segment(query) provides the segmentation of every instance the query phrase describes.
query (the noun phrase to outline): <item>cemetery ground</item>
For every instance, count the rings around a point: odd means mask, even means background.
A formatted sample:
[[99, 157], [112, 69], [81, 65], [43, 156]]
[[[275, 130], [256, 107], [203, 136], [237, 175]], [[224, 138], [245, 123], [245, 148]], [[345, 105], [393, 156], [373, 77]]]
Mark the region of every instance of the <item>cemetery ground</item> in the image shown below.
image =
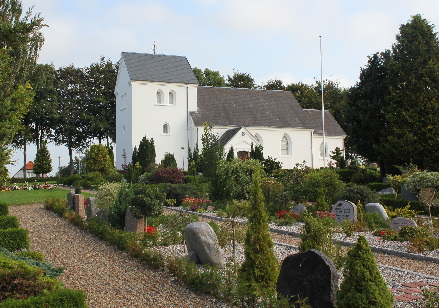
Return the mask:
[[[68, 288], [85, 290], [88, 298], [87, 302], [90, 307], [218, 307], [227, 306], [210, 296], [197, 294], [191, 291], [167, 271], [153, 270], [124, 252], [100, 240], [47, 210], [41, 204], [10, 206], [10, 214], [19, 217], [21, 227], [28, 229], [30, 234], [31, 249], [43, 252], [48, 262], [65, 268], [64, 274], [59, 277]], [[423, 307], [424, 303], [420, 295], [420, 287], [424, 284], [431, 284], [431, 289], [439, 283], [439, 263], [432, 261], [435, 257], [439, 261], [439, 250], [429, 252], [413, 254], [413, 256], [430, 256], [430, 260], [416, 259], [383, 253], [374, 254], [380, 270], [395, 298], [395, 307]], [[297, 252], [301, 223], [288, 226], [271, 225], [272, 231], [281, 230], [277, 232], [270, 232], [275, 243], [275, 253], [280, 262], [287, 256]], [[407, 244], [402, 242], [386, 241], [367, 232], [362, 232], [367, 238], [371, 246], [385, 246], [391, 250], [406, 252], [410, 249]], [[184, 256], [187, 252], [183, 243], [160, 247], [149, 247], [167, 256]], [[199, 220], [209, 221], [218, 219], [214, 213], [199, 214]], [[340, 240], [354, 242], [358, 232], [351, 236], [337, 235]], [[242, 261], [243, 251], [242, 245], [237, 245], [236, 252], [237, 262]], [[224, 251], [228, 260], [233, 255], [231, 247], [227, 246]], [[175, 212], [173, 208], [166, 208], [168, 214]], [[190, 211], [182, 215], [194, 215]], [[65, 201], [66, 191], [62, 190]], [[418, 283], [409, 285], [406, 283]]]

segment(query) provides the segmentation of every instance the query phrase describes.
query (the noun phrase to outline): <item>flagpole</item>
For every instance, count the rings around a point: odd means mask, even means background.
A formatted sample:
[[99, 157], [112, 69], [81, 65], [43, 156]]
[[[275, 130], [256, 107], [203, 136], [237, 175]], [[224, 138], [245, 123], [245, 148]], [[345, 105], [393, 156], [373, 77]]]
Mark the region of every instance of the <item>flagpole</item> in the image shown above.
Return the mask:
[[323, 66], [322, 47], [322, 43], [321, 36], [319, 36], [320, 40], [320, 50], [321, 78], [321, 92], [322, 112], [322, 125], [323, 145], [323, 166], [325, 169], [326, 165], [326, 151], [325, 132], [325, 119], [324, 115], [325, 111], [324, 106], [324, 99], [323, 72]]

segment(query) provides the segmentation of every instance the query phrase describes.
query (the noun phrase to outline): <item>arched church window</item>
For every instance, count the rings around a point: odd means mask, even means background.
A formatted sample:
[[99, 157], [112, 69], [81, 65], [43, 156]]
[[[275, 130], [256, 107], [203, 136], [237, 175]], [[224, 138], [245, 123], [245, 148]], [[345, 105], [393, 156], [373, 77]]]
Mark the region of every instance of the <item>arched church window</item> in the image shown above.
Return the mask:
[[175, 91], [171, 90], [169, 93], [169, 104], [171, 105], [175, 105], [176, 103], [176, 96]]
[[291, 151], [291, 148], [290, 139], [286, 134], [282, 137], [281, 142], [281, 155], [290, 155]]
[[170, 134], [170, 127], [168, 123], [164, 123], [166, 124], [163, 124], [163, 134], [167, 134], [166, 135]]
[[157, 104], [162, 104], [164, 103], [164, 99], [163, 92], [160, 90], [158, 90], [156, 95], [157, 97]]

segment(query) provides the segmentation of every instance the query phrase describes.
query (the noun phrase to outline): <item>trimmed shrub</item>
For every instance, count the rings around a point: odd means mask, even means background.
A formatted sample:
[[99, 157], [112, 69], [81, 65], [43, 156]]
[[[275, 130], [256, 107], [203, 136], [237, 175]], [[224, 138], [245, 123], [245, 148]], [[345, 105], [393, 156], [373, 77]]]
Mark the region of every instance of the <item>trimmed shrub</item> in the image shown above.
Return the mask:
[[130, 204], [130, 198], [134, 195], [132, 185], [125, 183], [121, 185], [119, 190], [118, 195], [113, 205], [108, 210], [108, 220], [111, 226], [119, 229], [123, 229], [125, 225], [125, 218], [126, 210]]
[[345, 183], [350, 183], [353, 176], [356, 170], [354, 169], [336, 169], [336, 171], [339, 175], [340, 179]]
[[418, 194], [421, 189], [426, 188], [432, 188], [439, 189], [439, 172], [420, 172], [414, 174], [409, 178], [405, 184], [407, 189], [413, 193]]
[[176, 200], [175, 206], [181, 206], [182, 200], [187, 197], [191, 197], [200, 198], [208, 194], [209, 189], [208, 184], [201, 184], [197, 185], [193, 184], [180, 184], [162, 183], [157, 185], [157, 187], [166, 194], [166, 199], [172, 199]]
[[67, 211], [67, 201], [66, 199], [56, 198], [46, 198], [44, 204], [45, 209], [46, 209], [50, 210], [54, 212], [58, 215], [62, 217]]
[[155, 183], [157, 184], [161, 183], [165, 183], [180, 184], [184, 182], [184, 173], [181, 169], [175, 168], [162, 168], [164, 169], [159, 169], [154, 172], [151, 176], [151, 180]]
[[96, 195], [96, 204], [99, 209], [108, 209], [113, 206], [118, 196], [121, 185], [120, 183], [105, 183], [99, 187], [98, 191]]
[[60, 289], [43, 295], [37, 296], [33, 296], [26, 299], [8, 299], [5, 301], [0, 303], [0, 308], [44, 308], [51, 307], [74, 308], [87, 308], [86, 299], [86, 292], [79, 290]]
[[[82, 179], [81, 175], [77, 174], [73, 174], [73, 175], [61, 179], [60, 182], [65, 185], [72, 186], [76, 186], [75, 183], [77, 183], [81, 184]], [[77, 185], [80, 186], [82, 185]]]
[[356, 204], [360, 201], [360, 203], [364, 205], [368, 203], [377, 201], [378, 200], [378, 196], [368, 187], [363, 185], [353, 185], [345, 188], [343, 192], [336, 198], [339, 200], [345, 200], [350, 201]]
[[20, 228], [14, 228], [12, 229], [0, 230], [0, 247], [4, 247], [10, 251], [14, 251], [22, 249], [29, 249], [29, 241], [28, 230]]
[[357, 168], [352, 176], [351, 181], [352, 182], [358, 184], [366, 185], [366, 184], [380, 181], [380, 173], [376, 171], [365, 168]]
[[305, 179], [305, 194], [309, 201], [316, 201], [321, 198], [325, 200], [319, 200], [332, 204], [335, 200], [338, 195], [343, 191], [345, 184], [340, 180], [336, 170], [326, 168], [322, 169], [316, 170], [307, 175]]
[[9, 211], [8, 210], [8, 205], [6, 203], [0, 202], [0, 216], [8, 215]]
[[84, 179], [82, 182], [82, 187], [87, 188], [96, 188], [96, 187], [104, 182], [105, 182], [105, 178], [103, 176], [101, 172], [95, 171], [96, 172], [91, 172], [84, 175]]
[[380, 308], [393, 307], [393, 297], [379, 271], [372, 252], [365, 238], [360, 235], [354, 247], [349, 250], [344, 271], [344, 279], [337, 294], [337, 307], [342, 308]]
[[14, 216], [0, 216], [0, 229], [6, 229], [15, 228], [19, 228], [18, 218]]
[[29, 265], [22, 261], [15, 261], [1, 254], [0, 255], [0, 301], [3, 301], [7, 298], [21, 299], [40, 294], [45, 290], [52, 290], [59, 286], [59, 282], [54, 279], [45, 277], [43, 276], [44, 272], [40, 269]]
[[[428, 215], [428, 210], [423, 206], [421, 202], [417, 201], [411, 201], [398, 199], [394, 199], [386, 198], [385, 196], [381, 196], [380, 199], [380, 203], [393, 209], [403, 208], [409, 205], [411, 209], [416, 211], [419, 212], [424, 215]], [[439, 216], [439, 207], [431, 207], [431, 214], [434, 216]]]

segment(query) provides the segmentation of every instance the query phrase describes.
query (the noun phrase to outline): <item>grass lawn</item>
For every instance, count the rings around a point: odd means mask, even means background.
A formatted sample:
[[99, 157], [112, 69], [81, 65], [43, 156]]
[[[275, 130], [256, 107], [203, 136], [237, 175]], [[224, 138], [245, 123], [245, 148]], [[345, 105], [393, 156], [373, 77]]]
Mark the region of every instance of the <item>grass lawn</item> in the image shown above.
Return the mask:
[[[56, 188], [51, 190], [22, 190], [4, 191], [0, 191], [0, 202], [3, 202], [9, 205], [19, 205], [26, 204], [43, 203], [47, 197], [56, 198], [66, 198], [67, 196], [68, 190]], [[83, 194], [86, 198], [90, 196], [95, 196], [92, 194], [83, 192]]]

